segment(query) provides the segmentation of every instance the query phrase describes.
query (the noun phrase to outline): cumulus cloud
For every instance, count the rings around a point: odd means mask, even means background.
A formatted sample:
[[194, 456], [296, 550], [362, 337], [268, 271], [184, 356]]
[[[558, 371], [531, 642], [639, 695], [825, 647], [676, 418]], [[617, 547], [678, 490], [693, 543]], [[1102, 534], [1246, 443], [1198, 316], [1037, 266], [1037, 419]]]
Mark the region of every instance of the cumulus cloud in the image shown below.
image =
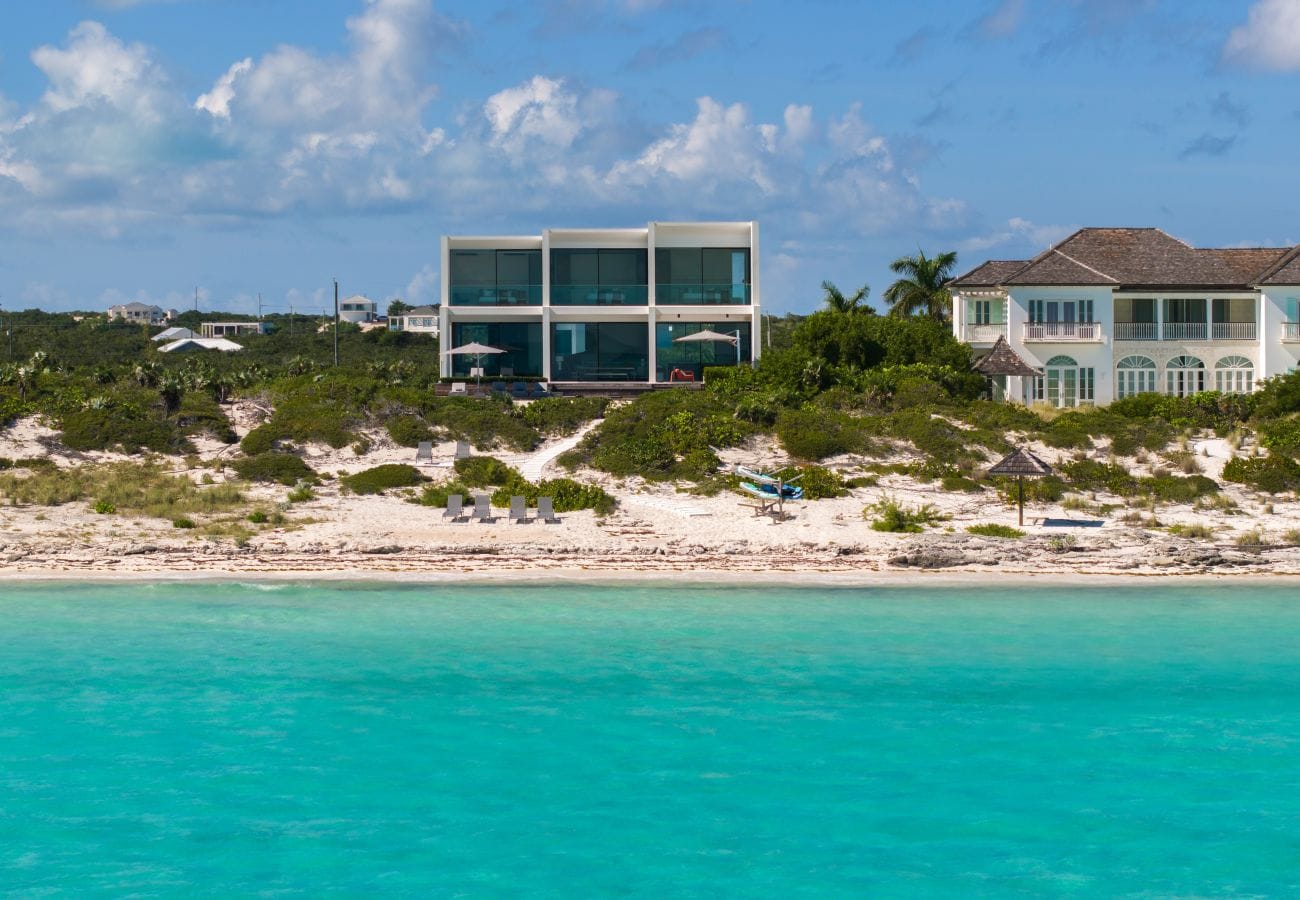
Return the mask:
[[126, 45], [110, 34], [102, 24], [86, 20], [70, 31], [67, 47], [61, 48], [45, 45], [32, 52], [31, 59], [47, 78], [48, 86], [41, 101], [49, 111], [58, 113], [93, 104], [104, 103], [148, 121], [156, 121], [160, 115], [160, 97], [164, 95], [166, 78], [146, 48], [139, 44]]
[[1257, 0], [1248, 12], [1247, 21], [1231, 30], [1222, 50], [1222, 59], [1229, 64], [1258, 69], [1280, 71], [1300, 71], [1300, 0]]
[[1059, 242], [1079, 229], [1078, 225], [1039, 224], [1022, 217], [1013, 217], [1002, 225], [972, 236], [959, 242], [958, 249], [965, 253], [982, 253], [994, 248], [1003, 247], [1022, 254], [1029, 253], [1035, 254]]

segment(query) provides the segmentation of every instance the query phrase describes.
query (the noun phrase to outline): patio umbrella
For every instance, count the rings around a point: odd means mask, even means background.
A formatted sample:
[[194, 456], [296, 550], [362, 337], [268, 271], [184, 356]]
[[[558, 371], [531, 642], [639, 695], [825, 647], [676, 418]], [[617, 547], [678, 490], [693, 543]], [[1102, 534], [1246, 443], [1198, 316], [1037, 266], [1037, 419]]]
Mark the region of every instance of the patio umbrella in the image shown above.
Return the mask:
[[1033, 453], [1023, 448], [1018, 448], [988, 470], [990, 475], [1016, 476], [1018, 491], [1019, 525], [1023, 526], [1024, 522], [1023, 514], [1024, 502], [1023, 479], [1027, 477], [1044, 477], [1053, 474], [1052, 468]]
[[698, 332], [673, 339], [674, 343], [691, 342], [723, 342], [735, 344], [736, 349], [736, 361], [739, 366], [741, 360], [739, 330], [731, 334], [720, 333], [715, 331], [706, 329]]
[[446, 350], [447, 355], [467, 355], [475, 357], [475, 368], [479, 370], [480, 374], [476, 376], [476, 384], [481, 383], [481, 364], [483, 356], [505, 353], [505, 350], [476, 342], [472, 342], [468, 344]]

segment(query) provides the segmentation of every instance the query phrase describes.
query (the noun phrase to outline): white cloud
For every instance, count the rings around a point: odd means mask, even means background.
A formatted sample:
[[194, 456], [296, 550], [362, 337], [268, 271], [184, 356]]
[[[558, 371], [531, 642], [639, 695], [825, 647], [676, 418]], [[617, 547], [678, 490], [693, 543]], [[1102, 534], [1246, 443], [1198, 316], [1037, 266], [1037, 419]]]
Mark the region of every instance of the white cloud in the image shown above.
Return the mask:
[[428, 305], [438, 303], [440, 298], [439, 275], [436, 269], [431, 265], [425, 265], [409, 281], [401, 298], [411, 306]]
[[577, 95], [566, 90], [562, 81], [537, 75], [524, 84], [503, 90], [487, 99], [483, 111], [491, 129], [491, 142], [513, 154], [521, 152], [529, 142], [538, 141], [556, 147], [565, 148], [571, 145], [583, 128]]
[[1079, 229], [1079, 225], [1065, 225], [1039, 224], [1021, 217], [1012, 217], [1003, 226], [968, 238], [958, 243], [958, 249], [963, 252], [978, 253], [1000, 246], [1010, 246], [1021, 252], [1031, 250], [1035, 254], [1057, 243]]
[[126, 45], [113, 36], [99, 22], [87, 21], [78, 25], [70, 32], [67, 47], [62, 49], [47, 45], [37, 48], [31, 55], [32, 61], [45, 75], [49, 83], [41, 102], [51, 111], [57, 113], [100, 103], [131, 113], [146, 121], [157, 121], [161, 116], [160, 98], [167, 80], [144, 46], [139, 44]]
[[254, 63], [249, 57], [236, 63], [216, 82], [211, 91], [199, 96], [194, 105], [196, 109], [204, 111], [217, 118], [230, 119], [230, 103], [235, 94], [234, 87], [236, 79], [250, 71]]
[[1225, 62], [1250, 68], [1280, 71], [1300, 71], [1300, 0], [1259, 0], [1249, 10], [1247, 22], [1233, 29], [1226, 40], [1222, 53]]

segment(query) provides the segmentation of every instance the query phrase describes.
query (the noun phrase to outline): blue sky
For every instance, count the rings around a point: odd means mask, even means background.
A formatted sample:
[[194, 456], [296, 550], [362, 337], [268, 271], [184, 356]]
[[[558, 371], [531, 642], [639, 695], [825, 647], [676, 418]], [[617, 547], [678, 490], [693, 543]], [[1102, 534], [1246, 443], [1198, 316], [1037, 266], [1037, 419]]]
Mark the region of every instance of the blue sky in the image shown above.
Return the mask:
[[334, 276], [347, 292], [426, 303], [437, 295], [439, 236], [445, 233], [534, 233], [546, 226], [633, 226], [654, 220], [757, 219], [761, 224], [765, 305], [774, 312], [807, 311], [818, 305], [824, 277], [848, 289], [868, 281], [876, 298], [889, 281], [888, 260], [916, 250], [957, 249], [962, 271], [987, 258], [1024, 258], [1082, 225], [1155, 225], [1200, 247], [1300, 243], [1300, 0], [881, 0], [539, 0], [523, 3], [410, 0], [47, 0], [6, 6], [0, 17], [0, 303], [6, 308], [97, 308], [128, 298], [188, 307], [198, 286], [204, 308], [253, 310], [259, 291], [268, 310], [322, 310]]

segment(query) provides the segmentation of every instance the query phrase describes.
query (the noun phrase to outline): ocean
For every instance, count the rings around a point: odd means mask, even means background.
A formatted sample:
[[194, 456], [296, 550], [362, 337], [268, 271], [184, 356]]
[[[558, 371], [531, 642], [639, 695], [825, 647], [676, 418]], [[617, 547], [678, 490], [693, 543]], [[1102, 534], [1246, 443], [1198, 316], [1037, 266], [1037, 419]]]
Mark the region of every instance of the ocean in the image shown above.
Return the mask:
[[1293, 586], [1163, 581], [1133, 585], [874, 588], [734, 587], [680, 583], [599, 585], [131, 584], [9, 584], [0, 589], [0, 896], [183, 896], [792, 897], [1295, 895], [1300, 892], [1300, 598]]

